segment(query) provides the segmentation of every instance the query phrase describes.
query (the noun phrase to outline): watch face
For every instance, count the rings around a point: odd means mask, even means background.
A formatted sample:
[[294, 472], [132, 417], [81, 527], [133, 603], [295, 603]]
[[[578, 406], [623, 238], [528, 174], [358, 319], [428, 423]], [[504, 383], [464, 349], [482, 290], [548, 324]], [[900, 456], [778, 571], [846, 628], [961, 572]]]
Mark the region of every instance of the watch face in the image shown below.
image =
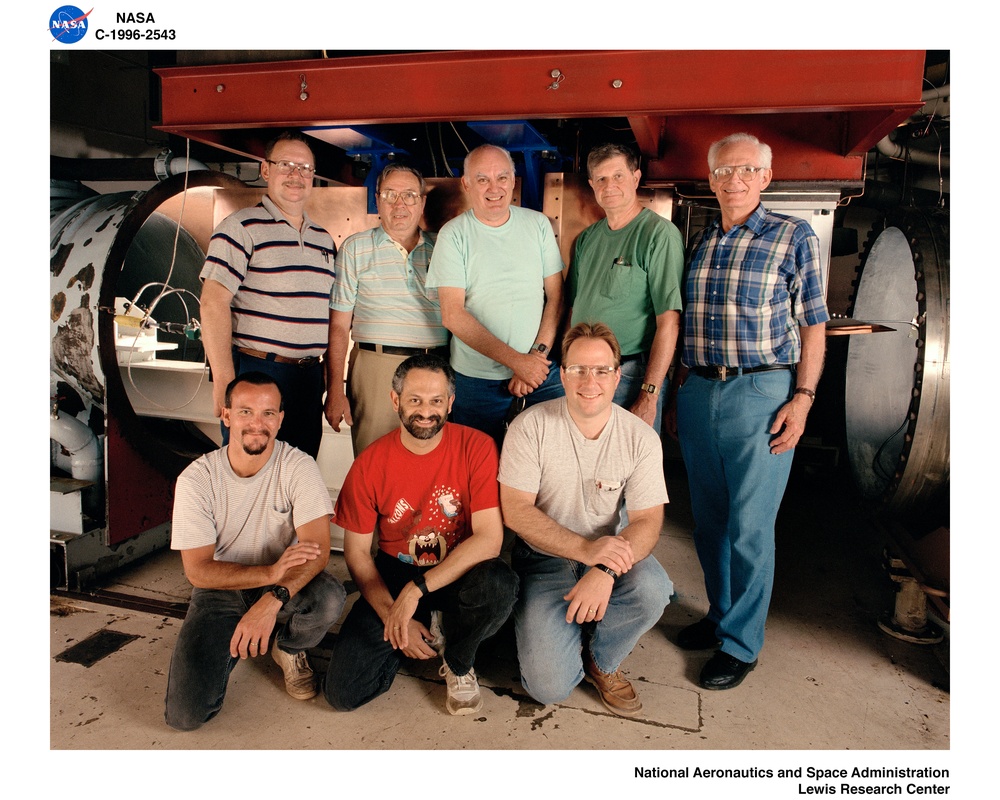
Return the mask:
[[283, 603], [288, 601], [290, 598], [290, 593], [285, 587], [276, 585], [271, 590], [273, 595]]

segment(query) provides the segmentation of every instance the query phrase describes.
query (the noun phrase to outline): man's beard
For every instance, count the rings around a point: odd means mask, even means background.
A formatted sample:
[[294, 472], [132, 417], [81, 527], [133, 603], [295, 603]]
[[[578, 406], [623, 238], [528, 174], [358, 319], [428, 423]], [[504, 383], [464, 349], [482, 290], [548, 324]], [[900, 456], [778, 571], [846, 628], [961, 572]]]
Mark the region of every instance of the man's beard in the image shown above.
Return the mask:
[[[447, 415], [435, 415], [424, 417], [418, 414], [413, 414], [408, 417], [405, 416], [401, 408], [398, 414], [405, 429], [415, 438], [421, 440], [429, 440], [439, 433], [443, 427], [447, 419]], [[436, 424], [428, 428], [417, 426], [414, 421], [418, 419], [425, 421], [430, 420], [435, 420]]]
[[[245, 434], [241, 439], [241, 443], [245, 453], [254, 456], [262, 454], [267, 448], [270, 441], [270, 437], [264, 435], [264, 440], [262, 444], [249, 444]], [[256, 436], [261, 434], [252, 434]]]

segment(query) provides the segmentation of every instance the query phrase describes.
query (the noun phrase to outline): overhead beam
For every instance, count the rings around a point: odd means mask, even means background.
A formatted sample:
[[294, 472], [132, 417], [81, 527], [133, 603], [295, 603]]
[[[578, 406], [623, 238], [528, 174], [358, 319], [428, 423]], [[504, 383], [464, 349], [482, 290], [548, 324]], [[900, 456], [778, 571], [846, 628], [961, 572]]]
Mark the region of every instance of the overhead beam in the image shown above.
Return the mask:
[[[681, 164], [693, 176], [704, 172], [703, 154], [677, 156], [707, 145], [704, 140], [686, 138], [709, 131], [715, 133], [735, 124], [783, 144], [775, 158], [789, 161], [790, 172], [817, 179], [859, 179], [860, 155], [921, 107], [924, 50], [632, 51], [452, 51], [156, 69], [162, 85], [162, 130], [259, 158], [259, 136], [265, 129], [327, 125], [393, 124], [418, 122], [627, 117], [644, 156], [662, 164]], [[253, 147], [240, 145], [240, 129], [253, 137]]]

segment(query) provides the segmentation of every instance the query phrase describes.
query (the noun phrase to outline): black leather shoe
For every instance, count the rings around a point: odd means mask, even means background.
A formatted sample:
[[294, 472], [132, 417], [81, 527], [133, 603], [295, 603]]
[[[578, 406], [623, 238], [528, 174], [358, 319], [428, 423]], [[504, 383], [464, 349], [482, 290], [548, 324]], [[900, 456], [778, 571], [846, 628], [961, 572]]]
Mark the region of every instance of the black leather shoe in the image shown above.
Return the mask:
[[717, 651], [707, 663], [700, 674], [700, 684], [703, 688], [711, 690], [722, 690], [734, 688], [742, 682], [748, 673], [756, 667], [757, 660], [747, 663], [721, 651]]
[[682, 629], [677, 638], [677, 643], [680, 648], [687, 650], [700, 650], [718, 647], [721, 643], [716, 634], [717, 625], [706, 617], [699, 621]]

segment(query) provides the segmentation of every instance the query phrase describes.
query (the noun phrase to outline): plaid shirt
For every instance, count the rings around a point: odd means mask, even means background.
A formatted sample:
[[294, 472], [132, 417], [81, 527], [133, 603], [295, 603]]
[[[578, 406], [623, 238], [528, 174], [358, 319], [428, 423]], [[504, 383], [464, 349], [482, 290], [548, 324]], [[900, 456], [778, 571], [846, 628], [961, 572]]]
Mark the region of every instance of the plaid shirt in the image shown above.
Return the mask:
[[701, 233], [692, 246], [685, 278], [684, 345], [682, 360], [686, 366], [723, 366], [748, 368], [768, 364], [796, 364], [800, 359], [799, 325], [815, 325], [830, 320], [825, 301], [818, 238], [808, 223], [795, 217], [767, 212], [760, 204], [745, 222], [723, 233], [720, 216]]

